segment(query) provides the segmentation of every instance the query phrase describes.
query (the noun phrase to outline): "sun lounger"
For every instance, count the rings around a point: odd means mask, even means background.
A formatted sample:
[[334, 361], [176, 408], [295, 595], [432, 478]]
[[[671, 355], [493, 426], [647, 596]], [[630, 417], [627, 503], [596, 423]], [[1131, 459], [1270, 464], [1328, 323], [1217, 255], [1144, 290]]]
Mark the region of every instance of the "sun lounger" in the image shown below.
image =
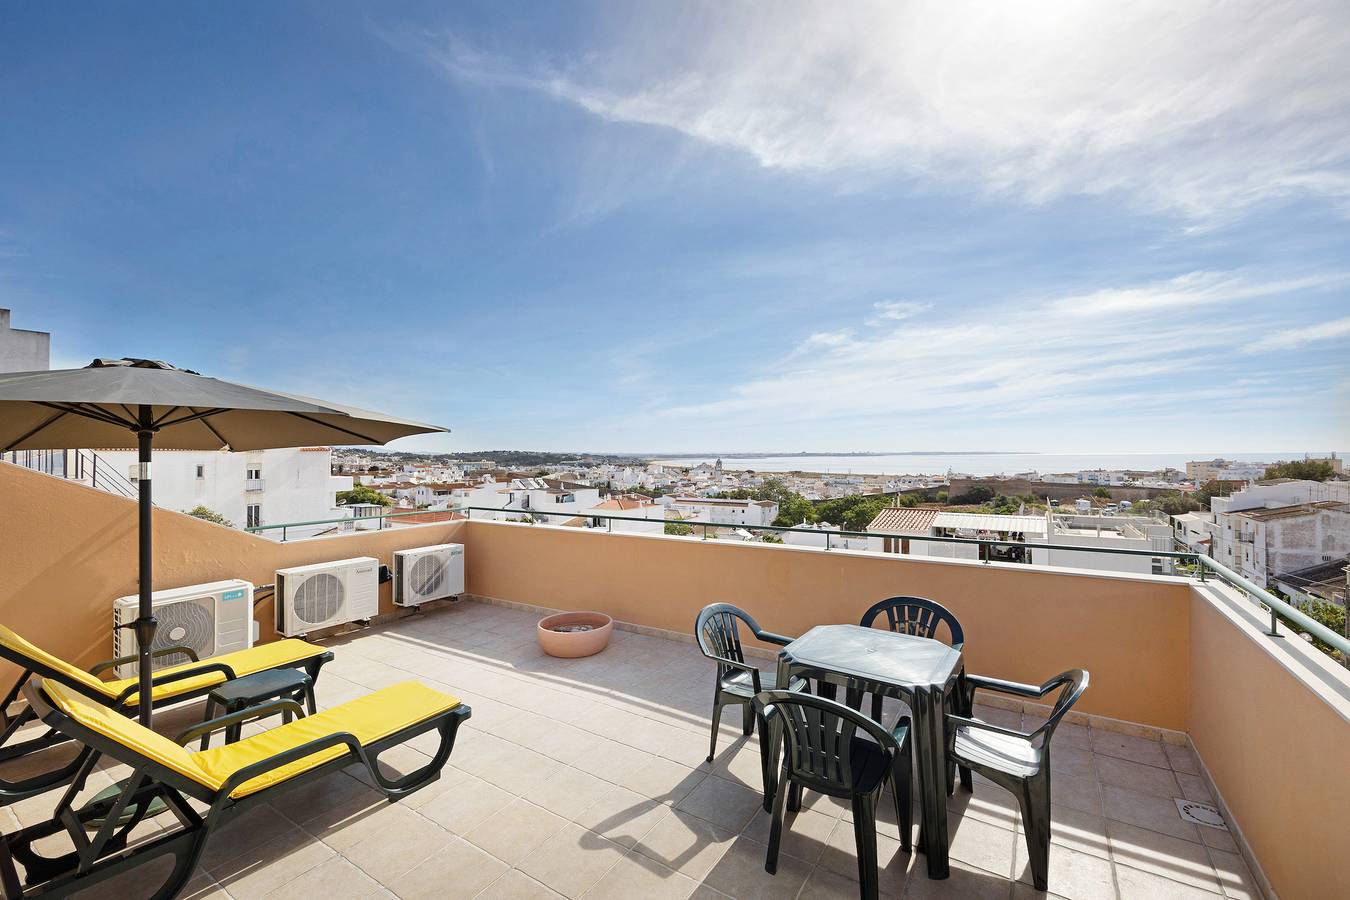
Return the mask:
[[[202, 723], [172, 740], [65, 685], [37, 678], [24, 689], [30, 708], [52, 729], [85, 745], [78, 758], [78, 772], [49, 820], [32, 825], [0, 840], [0, 877], [6, 897], [66, 897], [162, 856], [173, 856], [173, 868], [163, 884], [138, 886], [139, 897], [174, 898], [191, 877], [208, 837], [233, 816], [263, 801], [285, 808], [285, 791], [356, 763], [364, 766], [375, 786], [394, 801], [436, 780], [452, 751], [459, 726], [472, 712], [456, 698], [413, 681], [404, 682], [230, 744], [194, 753], [185, 747], [205, 734], [276, 714], [283, 707], [304, 715], [295, 700], [279, 700]], [[382, 773], [376, 763], [382, 751], [434, 730], [441, 736], [437, 750], [428, 765], [393, 780]], [[73, 803], [102, 755], [132, 767], [118, 795], [77, 808]], [[126, 838], [158, 796], [179, 821], [179, 827], [128, 848]], [[57, 858], [43, 856], [44, 838], [65, 831], [77, 849]], [[195, 811], [189, 799], [209, 806], [203, 815]], [[15, 863], [23, 865], [23, 880]]]

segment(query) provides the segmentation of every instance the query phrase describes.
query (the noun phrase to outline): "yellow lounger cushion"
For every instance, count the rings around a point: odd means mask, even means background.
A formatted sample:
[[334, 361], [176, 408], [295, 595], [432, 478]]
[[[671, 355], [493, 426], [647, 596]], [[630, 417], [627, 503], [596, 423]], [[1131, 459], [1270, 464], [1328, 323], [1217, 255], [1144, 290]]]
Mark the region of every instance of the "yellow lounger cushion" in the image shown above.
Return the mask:
[[[232, 668], [238, 677], [298, 663], [326, 652], [325, 648], [297, 639], [286, 639], [204, 659], [199, 663], [190, 663], [154, 670], [157, 677], [210, 663], [222, 663]], [[156, 702], [217, 684], [226, 680], [222, 673], [215, 671], [153, 687], [152, 696]], [[114, 696], [137, 683], [137, 679], [130, 678], [104, 683]], [[131, 694], [126, 703], [130, 705], [138, 704], [138, 694]]]
[[[288, 639], [210, 658], [200, 663], [187, 663], [154, 671], [156, 677], [208, 663], [225, 663], [239, 676], [297, 663], [326, 652], [324, 648], [298, 639]], [[114, 700], [124, 689], [138, 682], [133, 678], [106, 682], [33, 644], [7, 627], [0, 625], [0, 644], [21, 656], [40, 663], [71, 680]], [[225, 676], [216, 670], [202, 675], [154, 687], [152, 693], [156, 702], [195, 691], [225, 681]], [[137, 694], [132, 694], [127, 701], [128, 706], [139, 703]]]
[[[56, 707], [86, 727], [210, 789], [219, 790], [234, 772], [293, 748], [334, 733], [351, 733], [363, 746], [460, 705], [459, 699], [414, 681], [402, 682], [330, 709], [232, 744], [196, 753], [108, 708], [93, 702], [68, 687], [47, 680], [41, 688]], [[236, 788], [230, 796], [238, 799], [308, 771], [347, 752], [347, 747], [339, 745], [306, 757], [259, 776]]]

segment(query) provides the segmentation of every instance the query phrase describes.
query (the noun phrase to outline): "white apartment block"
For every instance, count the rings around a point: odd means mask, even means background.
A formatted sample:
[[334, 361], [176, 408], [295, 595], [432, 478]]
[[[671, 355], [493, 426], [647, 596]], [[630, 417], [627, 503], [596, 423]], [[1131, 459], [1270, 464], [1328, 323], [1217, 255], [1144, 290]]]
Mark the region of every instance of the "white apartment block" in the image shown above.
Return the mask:
[[1254, 485], [1226, 497], [1211, 499], [1213, 519], [1210, 554], [1215, 560], [1262, 586], [1268, 585], [1277, 575], [1329, 562], [1350, 553], [1350, 482], [1275, 481]]
[[[331, 450], [325, 446], [240, 452], [156, 449], [153, 465], [153, 498], [156, 506], [186, 512], [200, 505], [207, 507], [240, 528], [336, 518], [347, 512], [336, 508], [336, 492], [352, 488], [352, 477], [331, 475]], [[136, 450], [96, 450], [97, 456], [134, 484], [137, 471]]]
[[1242, 462], [1217, 458], [1212, 460], [1202, 461], [1191, 461], [1186, 464], [1186, 472], [1189, 479], [1198, 486], [1213, 480], [1248, 481], [1261, 479], [1264, 475], [1267, 464], [1260, 462]]
[[0, 307], [0, 372], [19, 372], [44, 371], [50, 368], [50, 333], [11, 328], [11, 310]]
[[772, 524], [779, 514], [777, 502], [711, 497], [678, 496], [670, 500], [670, 508], [677, 511], [685, 518], [717, 525], [739, 526], [753, 528]]

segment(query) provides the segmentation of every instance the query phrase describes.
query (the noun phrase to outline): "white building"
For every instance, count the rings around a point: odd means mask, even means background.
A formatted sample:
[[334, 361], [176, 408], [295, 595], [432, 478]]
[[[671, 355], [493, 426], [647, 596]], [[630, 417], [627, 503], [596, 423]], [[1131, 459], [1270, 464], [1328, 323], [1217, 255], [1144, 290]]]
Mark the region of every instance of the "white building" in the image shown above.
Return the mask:
[[[654, 534], [664, 534], [667, 517], [667, 507], [646, 496], [629, 494], [613, 496], [580, 513], [590, 527], [620, 532]], [[609, 516], [622, 517], [617, 519], [603, 518]]]
[[706, 497], [679, 496], [671, 499], [669, 505], [687, 519], [694, 519], [716, 525], [727, 525], [753, 528], [772, 524], [778, 515], [778, 505], [775, 501]]
[[0, 307], [0, 372], [17, 372], [44, 371], [50, 368], [50, 333], [12, 328], [10, 324], [11, 310]]
[[[336, 508], [336, 492], [352, 488], [352, 477], [331, 475], [331, 453], [328, 447], [308, 447], [239, 452], [156, 449], [154, 461], [154, 501], [159, 507], [187, 512], [200, 505], [213, 510], [239, 528], [337, 518], [349, 512]], [[134, 482], [137, 471], [136, 450], [97, 450], [98, 457]]]
[[810, 530], [777, 533], [785, 544], [797, 546], [809, 546], [834, 549], [861, 550], [869, 550], [870, 537], [850, 537], [828, 534], [828, 532], [840, 530], [842, 526], [836, 526], [827, 522], [815, 523], [803, 523], [793, 527]]
[[1214, 517], [1211, 557], [1264, 587], [1273, 576], [1330, 561], [1350, 551], [1350, 482], [1324, 482], [1289, 480], [1277, 480], [1250, 486], [1227, 497], [1211, 498], [1211, 511]]
[[1234, 461], [1221, 458], [1202, 461], [1191, 461], [1186, 464], [1187, 478], [1197, 485], [1202, 485], [1211, 480], [1248, 481], [1262, 479], [1267, 467], [1267, 463]]
[[[1059, 515], [1047, 515], [1049, 526], [1045, 543], [1058, 545], [1123, 550], [1171, 552], [1174, 546], [1174, 535], [1171, 525], [1139, 516]], [[1119, 553], [1094, 553], [1081, 550], [1053, 550], [1032, 548], [1031, 559], [1032, 564], [1147, 574], [1171, 574], [1173, 570], [1172, 558]]]

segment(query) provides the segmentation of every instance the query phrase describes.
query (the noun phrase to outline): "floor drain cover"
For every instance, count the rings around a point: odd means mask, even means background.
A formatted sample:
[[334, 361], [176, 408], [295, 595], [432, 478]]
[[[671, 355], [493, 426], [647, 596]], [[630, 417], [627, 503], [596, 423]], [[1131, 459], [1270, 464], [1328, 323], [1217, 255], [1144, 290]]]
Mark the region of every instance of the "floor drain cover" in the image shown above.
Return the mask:
[[1227, 830], [1222, 816], [1218, 809], [1213, 806], [1179, 798], [1174, 799], [1180, 815], [1183, 819], [1194, 824], [1215, 828]]

